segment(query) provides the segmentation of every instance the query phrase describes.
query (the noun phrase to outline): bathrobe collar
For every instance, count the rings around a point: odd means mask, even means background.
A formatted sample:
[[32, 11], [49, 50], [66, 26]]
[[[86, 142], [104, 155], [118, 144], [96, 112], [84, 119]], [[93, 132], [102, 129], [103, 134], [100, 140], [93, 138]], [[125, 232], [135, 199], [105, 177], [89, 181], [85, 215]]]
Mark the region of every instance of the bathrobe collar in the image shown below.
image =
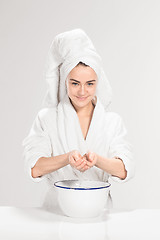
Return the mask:
[[100, 101], [99, 97], [97, 95], [97, 99], [93, 113], [92, 118], [87, 135], [86, 140], [84, 138], [81, 128], [78, 116], [67, 94], [66, 94], [62, 101], [58, 104], [58, 123], [57, 121], [58, 127], [59, 135], [63, 143], [64, 148], [65, 152], [67, 152], [73, 150], [79, 150], [83, 156], [88, 150], [90, 150], [93, 148], [95, 151], [96, 147], [98, 139], [102, 136], [103, 128], [104, 128], [105, 110], [103, 106]]

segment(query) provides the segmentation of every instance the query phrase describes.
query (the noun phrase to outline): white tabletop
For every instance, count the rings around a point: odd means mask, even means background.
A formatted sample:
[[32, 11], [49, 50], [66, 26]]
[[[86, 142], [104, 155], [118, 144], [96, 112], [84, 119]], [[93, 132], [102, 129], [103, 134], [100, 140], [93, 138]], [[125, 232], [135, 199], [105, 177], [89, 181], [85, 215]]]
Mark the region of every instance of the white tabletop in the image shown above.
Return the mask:
[[122, 240], [120, 239], [127, 240], [160, 240], [160, 209], [154, 209], [146, 210], [148, 209], [126, 210], [116, 210], [104, 211], [102, 215], [96, 218], [86, 219], [81, 219], [71, 218], [58, 214], [46, 211], [40, 208], [27, 208], [5, 207], [0, 207], [0, 240], [26, 240], [30, 239], [47, 240], [86, 240], [84, 239], [91, 240]]

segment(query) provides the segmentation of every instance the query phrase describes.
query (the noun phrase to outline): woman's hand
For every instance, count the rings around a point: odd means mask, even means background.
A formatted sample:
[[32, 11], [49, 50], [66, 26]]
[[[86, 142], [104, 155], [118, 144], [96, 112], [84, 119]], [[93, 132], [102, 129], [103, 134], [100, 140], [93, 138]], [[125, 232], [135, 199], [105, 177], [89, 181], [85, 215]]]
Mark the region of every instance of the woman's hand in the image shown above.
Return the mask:
[[96, 153], [90, 151], [83, 156], [86, 156], [87, 162], [87, 166], [90, 168], [96, 165], [98, 157]]
[[84, 156], [80, 156], [82, 155], [76, 150], [72, 151], [69, 155], [69, 164], [73, 167], [82, 172], [87, 171], [85, 170], [89, 169], [89, 166], [87, 164], [87, 160], [85, 154]]

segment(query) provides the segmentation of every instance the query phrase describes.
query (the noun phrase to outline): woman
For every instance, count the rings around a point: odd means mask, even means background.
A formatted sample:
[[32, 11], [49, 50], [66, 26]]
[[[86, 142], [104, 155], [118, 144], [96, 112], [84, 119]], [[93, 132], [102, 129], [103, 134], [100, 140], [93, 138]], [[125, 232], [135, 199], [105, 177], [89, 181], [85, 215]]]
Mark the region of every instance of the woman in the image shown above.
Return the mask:
[[134, 171], [134, 167], [130, 145], [125, 139], [126, 135], [126, 130], [120, 116], [116, 113], [108, 111], [108, 106], [111, 101], [111, 89], [101, 66], [101, 58], [97, 53], [91, 41], [83, 30], [79, 29], [74, 30], [62, 33], [56, 36], [53, 41], [48, 55], [46, 78], [49, 84], [49, 89], [44, 101], [44, 108], [40, 110], [33, 124], [29, 134], [23, 141], [25, 148], [24, 155], [26, 163], [26, 167], [32, 180], [36, 182], [46, 179], [50, 187], [43, 206], [51, 210], [56, 206], [56, 193], [53, 184], [56, 181], [66, 179], [76, 179], [91, 180], [108, 181], [109, 177], [119, 182], [124, 182], [133, 177]]

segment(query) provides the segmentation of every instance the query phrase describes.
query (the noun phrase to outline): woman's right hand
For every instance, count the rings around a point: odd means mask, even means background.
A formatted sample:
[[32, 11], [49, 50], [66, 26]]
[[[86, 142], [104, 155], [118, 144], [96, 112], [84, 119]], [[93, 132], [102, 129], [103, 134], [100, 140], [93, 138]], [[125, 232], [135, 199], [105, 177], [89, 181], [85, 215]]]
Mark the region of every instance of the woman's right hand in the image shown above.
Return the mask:
[[89, 167], [87, 165], [87, 161], [86, 156], [81, 156], [81, 155], [78, 150], [74, 150], [70, 152], [69, 157], [69, 164], [73, 167], [82, 172], [86, 171]]

